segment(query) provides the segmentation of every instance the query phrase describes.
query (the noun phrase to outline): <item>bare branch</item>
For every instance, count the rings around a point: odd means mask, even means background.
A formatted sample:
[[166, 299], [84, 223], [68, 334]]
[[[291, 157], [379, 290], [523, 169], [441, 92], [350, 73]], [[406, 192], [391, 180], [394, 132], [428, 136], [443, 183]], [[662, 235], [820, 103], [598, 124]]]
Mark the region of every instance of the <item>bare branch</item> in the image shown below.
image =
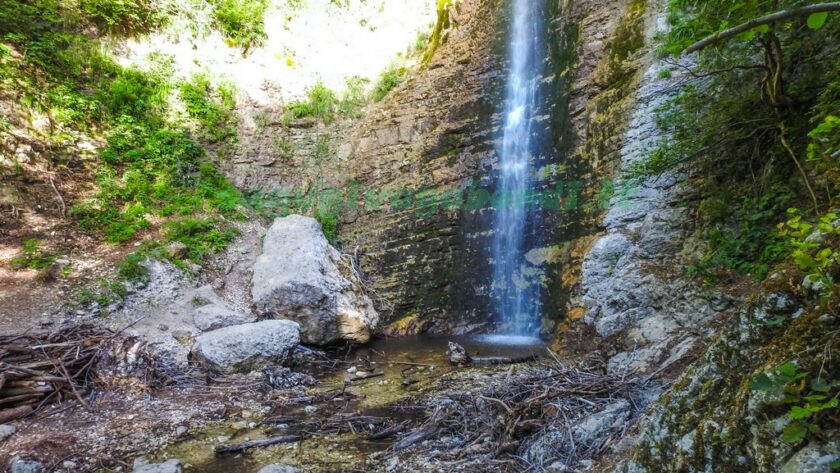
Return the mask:
[[691, 45], [685, 50], [685, 54], [689, 54], [700, 50], [711, 45], [728, 39], [739, 34], [750, 30], [756, 27], [797, 17], [806, 16], [816, 13], [835, 11], [840, 11], [840, 2], [826, 2], [805, 6], [788, 10], [784, 10], [751, 20], [747, 22], [725, 30], [703, 39]]

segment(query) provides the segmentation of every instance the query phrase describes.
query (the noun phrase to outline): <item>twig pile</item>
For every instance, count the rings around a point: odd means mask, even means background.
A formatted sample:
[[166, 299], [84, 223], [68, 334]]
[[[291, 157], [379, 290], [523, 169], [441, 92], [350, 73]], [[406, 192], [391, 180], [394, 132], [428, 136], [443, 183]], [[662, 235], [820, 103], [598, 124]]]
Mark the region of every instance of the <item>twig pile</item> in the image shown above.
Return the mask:
[[[458, 389], [431, 399], [418, 400], [426, 409], [426, 421], [395, 443], [393, 448], [395, 452], [412, 448], [433, 449], [433, 461], [449, 465], [480, 462], [495, 471], [539, 471], [546, 465], [557, 461], [570, 468], [581, 460], [594, 458], [603, 453], [626, 432], [639, 410], [644, 409], [643, 392], [654, 387], [652, 379], [634, 376], [606, 374], [601, 366], [573, 367], [553, 363], [525, 368], [515, 373], [512, 368], [507, 374], [491, 376], [484, 385], [468, 392]], [[630, 409], [622, 425], [610, 427], [596, 436], [588, 438], [575, 429], [587, 416], [600, 412], [617, 402], [626, 402]], [[541, 450], [535, 455], [533, 450], [538, 443]]]
[[115, 334], [109, 330], [91, 325], [78, 325], [60, 329], [50, 334], [34, 335], [0, 336], [0, 423], [18, 418], [39, 410], [50, 404], [60, 403], [66, 399], [74, 399], [86, 406], [84, 395], [88, 389], [92, 378], [96, 377], [94, 371], [104, 352], [112, 352], [114, 347], [108, 345], [115, 342]]

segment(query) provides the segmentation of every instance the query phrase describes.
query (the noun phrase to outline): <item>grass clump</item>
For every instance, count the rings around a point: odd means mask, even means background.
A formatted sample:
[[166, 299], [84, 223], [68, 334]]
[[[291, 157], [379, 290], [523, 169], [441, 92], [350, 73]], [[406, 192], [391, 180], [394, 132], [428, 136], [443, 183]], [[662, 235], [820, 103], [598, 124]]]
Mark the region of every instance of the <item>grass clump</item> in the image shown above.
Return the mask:
[[19, 271], [30, 269], [39, 270], [43, 270], [48, 268], [54, 264], [57, 258], [53, 255], [45, 252], [40, 248], [41, 242], [39, 239], [27, 239], [24, 243], [22, 252], [22, 256], [13, 258], [10, 262], [12, 269]]
[[285, 117], [286, 121], [293, 119], [300, 119], [310, 117], [314, 118], [325, 124], [330, 124], [334, 119], [339, 104], [339, 100], [335, 92], [328, 88], [323, 83], [319, 82], [308, 90], [305, 99], [289, 103], [286, 107], [286, 113]]
[[407, 73], [407, 69], [404, 67], [391, 66], [381, 73], [379, 78], [373, 89], [372, 96], [373, 101], [378, 102], [382, 100], [389, 92], [402, 83]]

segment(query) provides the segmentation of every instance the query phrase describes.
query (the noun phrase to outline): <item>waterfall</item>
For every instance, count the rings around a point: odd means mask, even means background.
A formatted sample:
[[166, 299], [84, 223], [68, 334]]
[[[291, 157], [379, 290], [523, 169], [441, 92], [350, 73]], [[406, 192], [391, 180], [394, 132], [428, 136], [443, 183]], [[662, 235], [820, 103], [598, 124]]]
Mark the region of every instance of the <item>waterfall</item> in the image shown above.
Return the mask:
[[541, 44], [543, 16], [542, 0], [512, 0], [512, 22], [510, 29], [508, 46], [509, 64], [504, 106], [504, 122], [497, 150], [500, 163], [497, 179], [492, 248], [493, 268], [493, 300], [501, 332], [516, 335], [536, 335], [539, 329], [540, 315], [539, 289], [526, 283], [522, 272], [526, 239], [533, 229], [534, 220], [528, 200], [531, 190], [535, 147], [539, 140], [534, 137], [541, 127], [532, 127], [538, 105], [543, 49]]

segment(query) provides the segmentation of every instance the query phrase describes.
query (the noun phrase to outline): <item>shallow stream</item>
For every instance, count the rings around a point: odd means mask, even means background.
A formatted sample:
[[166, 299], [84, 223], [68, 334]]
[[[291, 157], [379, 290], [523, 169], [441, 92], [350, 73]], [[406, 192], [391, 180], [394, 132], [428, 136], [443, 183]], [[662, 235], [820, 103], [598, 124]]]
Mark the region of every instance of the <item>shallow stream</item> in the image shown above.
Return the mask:
[[[210, 427], [184, 435], [185, 439], [166, 448], [154, 455], [154, 459], [177, 458], [184, 462], [186, 472], [221, 473], [253, 473], [265, 465], [274, 463], [297, 467], [306, 472], [370, 471], [380, 455], [393, 445], [394, 439], [367, 440], [369, 432], [378, 430], [376, 421], [388, 425], [419, 420], [423, 413], [411, 409], [411, 399], [433, 396], [446, 385], [447, 378], [485, 370], [509, 369], [504, 366], [477, 365], [460, 369], [449, 363], [446, 352], [448, 341], [455, 341], [465, 347], [473, 357], [520, 357], [533, 354], [541, 358], [546, 352], [540, 340], [526, 337], [486, 336], [468, 337], [416, 337], [379, 339], [366, 346], [355, 349], [325, 366], [321, 364], [315, 369], [319, 383], [307, 389], [306, 396], [312, 400], [276, 404], [267, 417], [255, 411], [244, 411]], [[221, 455], [214, 453], [214, 447], [279, 436], [285, 434], [302, 436], [300, 441], [250, 449], [243, 453]], [[369, 418], [373, 421], [360, 429], [349, 424], [335, 433], [306, 431], [314, 424], [324, 425], [342, 416], [355, 419]], [[372, 373], [383, 374], [365, 379], [354, 379]], [[352, 396], [337, 396], [345, 391]]]

